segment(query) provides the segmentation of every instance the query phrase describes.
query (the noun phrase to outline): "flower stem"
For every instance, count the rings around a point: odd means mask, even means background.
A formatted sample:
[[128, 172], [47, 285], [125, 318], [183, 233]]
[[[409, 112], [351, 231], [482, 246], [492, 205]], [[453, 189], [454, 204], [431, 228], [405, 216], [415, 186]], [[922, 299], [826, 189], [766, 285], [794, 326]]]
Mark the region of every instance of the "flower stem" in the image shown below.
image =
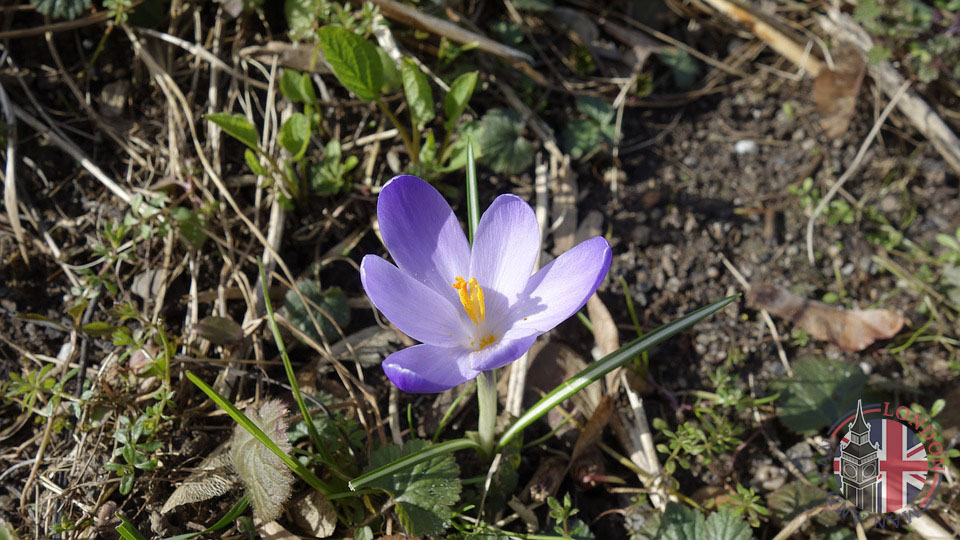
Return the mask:
[[497, 396], [495, 371], [491, 370], [481, 373], [477, 378], [477, 392], [479, 407], [479, 422], [478, 427], [480, 444], [482, 452], [489, 457], [493, 456], [495, 445], [495, 430], [497, 414]]

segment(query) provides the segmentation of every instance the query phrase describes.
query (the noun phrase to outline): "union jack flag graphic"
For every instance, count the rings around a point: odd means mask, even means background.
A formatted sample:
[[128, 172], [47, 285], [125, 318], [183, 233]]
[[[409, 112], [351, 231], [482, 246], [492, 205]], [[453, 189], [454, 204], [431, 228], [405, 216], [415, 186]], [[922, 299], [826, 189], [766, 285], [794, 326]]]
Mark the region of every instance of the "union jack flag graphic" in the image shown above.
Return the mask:
[[[876, 418], [868, 420], [870, 431], [870, 444], [875, 445], [879, 444], [879, 450], [877, 454], [879, 469], [878, 473], [879, 499], [878, 511], [885, 513], [898, 511], [906, 506], [920, 494], [924, 487], [928, 469], [928, 463], [925, 450], [921, 440], [911, 427], [894, 420]], [[834, 472], [840, 479], [840, 449], [850, 441], [844, 436], [833, 463]]]

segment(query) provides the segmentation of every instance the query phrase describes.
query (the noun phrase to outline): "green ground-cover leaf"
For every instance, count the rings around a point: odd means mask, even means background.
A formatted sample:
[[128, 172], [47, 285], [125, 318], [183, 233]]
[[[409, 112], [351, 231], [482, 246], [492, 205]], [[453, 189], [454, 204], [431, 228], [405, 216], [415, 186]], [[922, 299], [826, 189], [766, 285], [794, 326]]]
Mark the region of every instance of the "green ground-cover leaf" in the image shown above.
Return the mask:
[[[284, 299], [284, 306], [287, 318], [299, 329], [314, 340], [320, 343], [321, 339], [308, 313], [312, 312], [320, 326], [320, 330], [329, 342], [337, 339], [338, 333], [330, 319], [318, 310], [303, 303], [293, 290], [287, 292]], [[308, 299], [313, 302], [336, 322], [341, 329], [347, 326], [350, 321], [350, 312], [345, 293], [340, 288], [334, 287], [322, 292], [318, 282], [311, 280], [303, 280], [296, 284], [301, 293]]]
[[207, 238], [207, 234], [204, 228], [204, 221], [200, 214], [186, 207], [177, 207], [172, 210], [171, 214], [178, 223], [181, 238], [188, 247], [194, 249], [198, 250], [202, 248]]
[[344, 28], [335, 26], [323, 26], [318, 33], [320, 46], [326, 60], [337, 79], [360, 99], [366, 101], [373, 101], [379, 98], [383, 82], [383, 74], [381, 60], [374, 45], [359, 35]]
[[304, 40], [312, 36], [317, 17], [317, 12], [320, 5], [320, 0], [285, 0], [284, 9], [288, 25], [290, 36], [294, 41]]
[[480, 149], [480, 161], [498, 173], [517, 174], [532, 166], [534, 155], [534, 147], [531, 141], [523, 137], [524, 123], [520, 115], [511, 110], [498, 108], [488, 111], [482, 118], [477, 142]]
[[[784, 524], [789, 522], [801, 513], [822, 504], [826, 501], [827, 493], [818, 487], [810, 485], [798, 481], [794, 481], [786, 484], [767, 496], [767, 505], [771, 512], [773, 518]], [[824, 525], [834, 525], [837, 521], [837, 516], [835, 512], [822, 512], [815, 517], [816, 521]]]
[[39, 13], [52, 17], [57, 18], [75, 19], [92, 4], [91, 0], [31, 0], [31, 3]]
[[696, 81], [699, 74], [699, 66], [694, 58], [688, 53], [681, 49], [669, 49], [657, 54], [657, 58], [671, 70], [675, 85], [681, 90], [687, 90], [691, 88]]
[[655, 515], [643, 525], [634, 538], [649, 540], [748, 540], [752, 538], [751, 528], [747, 522], [728, 509], [720, 509], [712, 513], [706, 518], [700, 511], [678, 503], [669, 503], [664, 513]]
[[[392, 495], [396, 504], [395, 511], [407, 534], [420, 536], [440, 533], [447, 528], [453, 514], [452, 507], [460, 499], [461, 485], [458, 466], [451, 454], [444, 454], [378, 479], [368, 485], [383, 489]], [[371, 454], [369, 470], [384, 466], [405, 456], [422, 450], [431, 445], [428, 441], [410, 440], [402, 448], [392, 444], [381, 448]]]
[[282, 94], [289, 100], [294, 102], [311, 104], [316, 101], [316, 95], [309, 74], [299, 72], [289, 68], [282, 71], [280, 82], [280, 89]]
[[852, 409], [864, 388], [866, 377], [857, 365], [846, 361], [821, 358], [809, 358], [793, 364], [794, 376], [777, 380], [772, 386], [781, 392], [778, 414], [781, 421], [792, 430], [799, 432], [810, 432], [831, 425], [844, 413]]
[[282, 125], [279, 135], [279, 142], [291, 155], [291, 159], [295, 162], [301, 160], [306, 151], [310, 140], [310, 122], [306, 115], [298, 112], [291, 115]]
[[310, 163], [308, 167], [308, 176], [311, 193], [322, 196], [327, 196], [335, 194], [341, 190], [347, 182], [346, 175], [356, 167], [359, 161], [357, 157], [353, 155], [348, 156], [343, 160], [341, 146], [338, 140], [332, 139], [327, 143], [322, 160]]
[[707, 517], [705, 524], [705, 538], [708, 540], [750, 540], [752, 536], [750, 525], [744, 520], [729, 509], [721, 508]]

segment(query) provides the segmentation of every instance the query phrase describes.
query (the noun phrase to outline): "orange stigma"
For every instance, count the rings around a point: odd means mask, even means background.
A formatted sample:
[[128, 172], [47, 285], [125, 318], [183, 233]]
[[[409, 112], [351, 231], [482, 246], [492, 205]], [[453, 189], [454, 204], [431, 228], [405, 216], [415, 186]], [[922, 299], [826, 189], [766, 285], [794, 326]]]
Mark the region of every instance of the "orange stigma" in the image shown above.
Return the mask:
[[471, 278], [468, 283], [462, 276], [457, 276], [455, 282], [451, 285], [458, 290], [460, 301], [465, 311], [475, 325], [479, 325], [485, 321], [485, 309], [483, 289], [479, 285], [476, 278]]
[[[458, 291], [460, 301], [464, 310], [474, 324], [479, 327], [485, 322], [485, 306], [483, 289], [479, 285], [476, 278], [472, 278], [468, 281], [461, 276], [457, 276], [452, 286]], [[492, 333], [488, 333], [487, 335], [479, 339], [479, 345], [476, 340], [470, 341], [470, 347], [474, 348], [474, 352], [480, 351], [495, 342], [496, 338]]]

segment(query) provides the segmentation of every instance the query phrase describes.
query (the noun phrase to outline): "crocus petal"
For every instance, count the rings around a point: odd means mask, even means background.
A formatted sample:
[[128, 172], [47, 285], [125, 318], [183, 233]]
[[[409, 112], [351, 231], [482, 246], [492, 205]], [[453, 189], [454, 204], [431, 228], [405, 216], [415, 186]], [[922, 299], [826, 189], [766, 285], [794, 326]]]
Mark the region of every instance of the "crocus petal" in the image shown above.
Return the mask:
[[367, 295], [373, 303], [395, 326], [415, 340], [434, 345], [450, 347], [456, 345], [462, 345], [468, 341], [461, 319], [460, 314], [452, 304], [431, 288], [412, 278], [379, 256], [367, 255], [362, 260], [360, 272], [363, 287]]
[[415, 176], [403, 175], [394, 178], [383, 187], [379, 195], [377, 209], [380, 231], [385, 245], [399, 268], [418, 281], [434, 289], [454, 305], [459, 305], [455, 292], [451, 286], [457, 276], [464, 276], [469, 269], [470, 249], [462, 229], [450, 206], [433, 186]]
[[504, 366], [517, 359], [532, 346], [538, 335], [534, 334], [514, 339], [503, 338], [479, 351], [470, 351], [467, 366], [473, 370], [486, 371]]
[[392, 383], [401, 390], [410, 393], [434, 393], [443, 391], [476, 377], [480, 373], [469, 368], [466, 361], [468, 350], [460, 347], [440, 347], [422, 344], [403, 349], [388, 356], [382, 363], [383, 370]]
[[519, 301], [511, 310], [510, 317], [513, 321], [513, 327], [504, 338], [516, 338], [530, 332], [545, 333], [577, 312], [595, 291], [606, 275], [610, 265], [612, 256], [610, 246], [603, 237], [594, 237], [575, 246], [544, 267], [531, 277]]
[[513, 195], [499, 195], [483, 214], [479, 222], [474, 241], [470, 264], [470, 275], [476, 278], [485, 291], [487, 302], [487, 312], [494, 317], [505, 315], [508, 307], [514, 303], [527, 284], [539, 252], [540, 233], [534, 210], [522, 199]]

